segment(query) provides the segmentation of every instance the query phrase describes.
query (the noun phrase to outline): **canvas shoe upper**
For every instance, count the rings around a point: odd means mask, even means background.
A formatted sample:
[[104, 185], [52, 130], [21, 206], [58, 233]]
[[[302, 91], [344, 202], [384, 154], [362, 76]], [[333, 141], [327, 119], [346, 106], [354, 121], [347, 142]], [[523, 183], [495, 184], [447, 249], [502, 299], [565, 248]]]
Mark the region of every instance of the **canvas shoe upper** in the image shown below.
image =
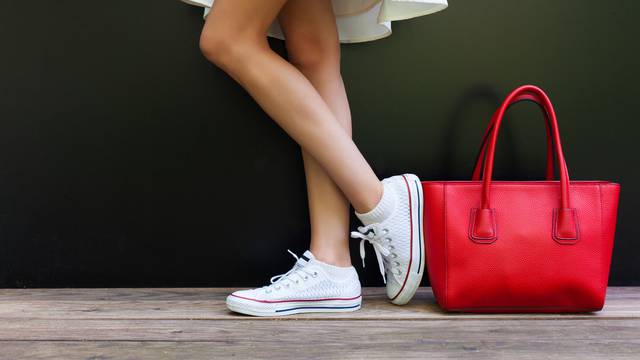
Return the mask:
[[358, 215], [365, 224], [350, 234], [352, 237], [360, 239], [360, 253], [364, 267], [365, 250], [364, 246], [367, 241], [373, 246], [382, 276], [387, 286], [387, 294], [393, 303], [400, 305], [406, 303], [412, 298], [420, 284], [423, 274], [425, 262], [424, 253], [422, 216], [423, 210], [423, 198], [420, 180], [414, 174], [404, 174], [382, 180], [384, 191], [388, 195], [392, 194], [392, 208], [384, 219], [373, 219]]
[[356, 270], [352, 267], [344, 268], [334, 266], [318, 261], [309, 250], [300, 257], [289, 251], [296, 259], [295, 265], [286, 273], [272, 277], [269, 285], [254, 289], [236, 291], [228, 296], [226, 302], [228, 308], [233, 311], [254, 316], [276, 316], [307, 312], [337, 312], [358, 310], [361, 305], [361, 287]]

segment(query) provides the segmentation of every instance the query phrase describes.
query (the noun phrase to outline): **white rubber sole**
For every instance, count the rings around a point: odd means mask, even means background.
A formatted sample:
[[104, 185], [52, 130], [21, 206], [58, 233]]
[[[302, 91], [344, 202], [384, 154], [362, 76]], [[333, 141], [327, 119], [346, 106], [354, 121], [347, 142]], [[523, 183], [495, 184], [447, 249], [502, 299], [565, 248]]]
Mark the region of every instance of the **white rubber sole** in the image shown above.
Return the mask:
[[403, 305], [407, 303], [412, 299], [420, 285], [424, 273], [425, 263], [424, 234], [423, 217], [424, 205], [423, 193], [421, 183], [418, 177], [412, 174], [404, 174], [403, 176], [409, 189], [410, 196], [412, 236], [411, 257], [410, 266], [408, 270], [408, 276], [401, 290], [395, 297], [391, 299], [392, 304]]
[[226, 304], [228, 309], [234, 312], [254, 316], [267, 317], [282, 316], [303, 313], [342, 312], [351, 312], [361, 309], [362, 295], [354, 299], [342, 300], [295, 301], [289, 302], [275, 302], [268, 303], [245, 299], [230, 295], [227, 297]]

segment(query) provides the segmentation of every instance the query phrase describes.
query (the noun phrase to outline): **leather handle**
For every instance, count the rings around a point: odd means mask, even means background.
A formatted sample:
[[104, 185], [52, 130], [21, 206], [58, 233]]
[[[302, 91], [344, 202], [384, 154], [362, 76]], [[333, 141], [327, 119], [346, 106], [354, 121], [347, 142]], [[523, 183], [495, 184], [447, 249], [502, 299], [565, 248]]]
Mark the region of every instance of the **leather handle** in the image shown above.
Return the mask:
[[[534, 97], [529, 94], [524, 94], [517, 97], [509, 106], [510, 107], [519, 102], [524, 101], [530, 101], [538, 105], [541, 109], [545, 117], [546, 139], [547, 148], [546, 167], [546, 173], [545, 180], [554, 180], [554, 163], [553, 144], [550, 126], [550, 121], [548, 115], [542, 106]], [[488, 137], [495, 123], [495, 118], [496, 112], [493, 116], [483, 136], [482, 142], [476, 157], [472, 175], [472, 181], [479, 181], [481, 177], [482, 166], [484, 163]]]
[[559, 165], [560, 185], [560, 206], [553, 211], [552, 237], [560, 244], [571, 244], [578, 240], [577, 215], [574, 209], [570, 208], [569, 187], [569, 176], [561, 143], [556, 115], [552, 104], [547, 95], [538, 87], [531, 85], [524, 85], [511, 92], [494, 115], [493, 125], [487, 129], [486, 152], [483, 170], [481, 204], [480, 209], [472, 209], [470, 222], [470, 238], [474, 241], [480, 243], [491, 243], [497, 239], [497, 225], [495, 211], [491, 206], [491, 187], [497, 138], [506, 111], [517, 99], [524, 99], [534, 101], [541, 106], [548, 117], [549, 130], [554, 144], [557, 161]]

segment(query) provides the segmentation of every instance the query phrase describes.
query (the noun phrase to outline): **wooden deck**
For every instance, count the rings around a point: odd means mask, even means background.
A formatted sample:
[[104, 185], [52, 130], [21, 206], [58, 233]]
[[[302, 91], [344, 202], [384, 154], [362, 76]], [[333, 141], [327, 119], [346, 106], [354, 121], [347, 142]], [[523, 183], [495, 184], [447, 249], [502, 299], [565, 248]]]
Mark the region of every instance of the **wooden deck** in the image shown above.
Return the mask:
[[601, 312], [592, 314], [546, 315], [465, 315], [444, 313], [439, 310], [429, 288], [421, 288], [410, 304], [400, 307], [388, 303], [382, 288], [366, 288], [363, 309], [354, 313], [297, 315], [275, 319], [255, 318], [228, 313], [224, 305], [224, 298], [232, 289], [206, 288], [119, 289], [0, 289], [0, 359], [180, 359], [247, 358], [303, 359], [310, 358], [359, 359], [462, 358], [489, 359], [640, 359], [640, 288], [609, 288], [606, 308]]

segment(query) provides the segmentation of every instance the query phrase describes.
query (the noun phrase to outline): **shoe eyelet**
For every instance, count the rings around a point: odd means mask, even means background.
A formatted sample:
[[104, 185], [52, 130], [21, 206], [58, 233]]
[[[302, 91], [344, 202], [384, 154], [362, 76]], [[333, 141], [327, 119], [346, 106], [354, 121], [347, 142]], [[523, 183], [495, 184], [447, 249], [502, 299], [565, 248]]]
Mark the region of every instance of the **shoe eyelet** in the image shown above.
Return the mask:
[[295, 283], [298, 284], [299, 282], [299, 280], [296, 280]]
[[304, 278], [304, 280], [308, 280], [308, 276], [304, 276], [303, 280]]
[[391, 238], [385, 238], [386, 241], [390, 243], [392, 240]]
[[318, 273], [316, 272], [314, 272], [312, 276], [315, 277], [317, 277]]

